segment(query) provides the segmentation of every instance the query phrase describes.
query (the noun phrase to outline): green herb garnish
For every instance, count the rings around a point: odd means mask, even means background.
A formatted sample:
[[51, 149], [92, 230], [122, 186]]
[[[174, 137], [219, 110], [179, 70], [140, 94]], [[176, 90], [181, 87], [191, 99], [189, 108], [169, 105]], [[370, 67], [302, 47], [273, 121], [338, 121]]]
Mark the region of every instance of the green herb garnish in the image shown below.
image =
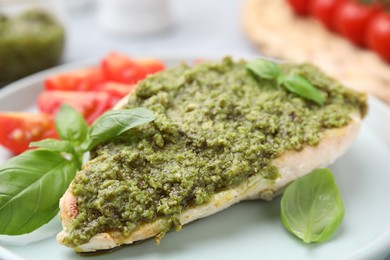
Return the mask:
[[148, 109], [138, 108], [127, 110], [119, 110], [106, 112], [88, 128], [84, 119], [77, 111], [64, 104], [60, 109], [55, 120], [58, 134], [62, 140], [48, 139], [29, 144], [39, 148], [27, 151], [18, 156], [12, 158], [0, 166], [0, 234], [13, 235], [19, 235], [31, 232], [50, 221], [58, 212], [58, 202], [68, 187], [75, 175], [76, 171], [80, 169], [84, 154], [98, 144], [120, 135], [131, 128], [153, 121], [155, 117]]
[[246, 66], [247, 68], [258, 76], [262, 78], [269, 79], [276, 79], [280, 76], [282, 72], [277, 64], [266, 60], [259, 59], [249, 62]]
[[324, 97], [321, 95], [320, 91], [315, 88], [311, 83], [301, 76], [289, 74], [283, 74], [283, 73], [278, 64], [267, 60], [261, 60], [259, 59], [249, 62], [246, 66], [247, 69], [259, 77], [269, 80], [275, 80], [277, 84], [282, 86], [290, 92], [300, 96], [306, 99], [313, 101], [319, 105], [323, 105], [325, 101]]
[[324, 98], [317, 89], [313, 87], [313, 85], [304, 78], [300, 76], [294, 75], [288, 75], [282, 78], [282, 82], [281, 84], [288, 90], [293, 93], [300, 95], [300, 96], [313, 101], [320, 105], [324, 105]]
[[291, 233], [302, 239], [304, 243], [321, 242], [327, 239], [336, 231], [342, 220], [344, 215], [344, 206], [336, 184], [330, 169], [318, 169], [303, 177], [295, 181], [286, 188], [281, 201], [281, 218], [284, 225]]

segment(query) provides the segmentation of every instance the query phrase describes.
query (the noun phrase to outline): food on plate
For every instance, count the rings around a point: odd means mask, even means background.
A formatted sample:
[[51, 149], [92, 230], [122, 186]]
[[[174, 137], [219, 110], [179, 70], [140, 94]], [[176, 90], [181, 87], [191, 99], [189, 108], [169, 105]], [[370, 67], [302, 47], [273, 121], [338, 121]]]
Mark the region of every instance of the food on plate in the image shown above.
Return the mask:
[[106, 81], [106, 78], [100, 67], [92, 67], [94, 68], [89, 68], [66, 72], [59, 74], [53, 75], [47, 78], [44, 82], [44, 88], [49, 91], [53, 90], [72, 91], [91, 91], [95, 89], [99, 85]]
[[102, 70], [107, 78], [110, 80], [121, 83], [133, 84], [149, 75], [162, 70], [166, 67], [164, 65], [162, 62], [155, 59], [139, 59], [137, 60], [128, 58], [127, 56], [114, 52], [112, 52], [103, 59], [101, 65]]
[[[243, 9], [242, 15], [243, 27], [249, 39], [255, 43], [261, 53], [265, 55], [295, 62], [311, 62], [349, 87], [372, 94], [390, 104], [390, 66], [387, 60], [390, 32], [390, 15], [382, 10], [376, 12], [376, 7], [372, 7], [374, 10], [368, 14], [363, 14], [360, 4], [350, 1], [339, 1], [339, 8], [345, 8], [344, 12], [340, 9], [330, 14], [336, 24], [333, 31], [329, 30], [316, 20], [313, 12], [306, 16], [298, 15], [288, 4], [292, 1], [280, 0], [269, 1], [265, 0], [246, 0]], [[349, 38], [354, 42], [362, 43], [370, 48], [362, 48], [358, 45], [352, 44], [343, 35]], [[328, 0], [308, 0], [310, 6], [320, 2], [333, 2]], [[355, 15], [350, 14], [351, 8]], [[362, 34], [356, 35], [357, 31]], [[379, 57], [375, 52], [380, 53]], [[345, 15], [347, 12], [350, 16]], [[364, 23], [368, 21], [368, 25]]]
[[[82, 114], [90, 126], [98, 117], [111, 108], [121, 99], [134, 90], [137, 82], [151, 74], [163, 70], [165, 66], [162, 61], [156, 59], [146, 58], [139, 59], [131, 58], [123, 54], [113, 52], [103, 58], [99, 66], [69, 71], [50, 76], [44, 80], [44, 91], [38, 96], [37, 103], [37, 107], [41, 113], [33, 118], [45, 118], [54, 117], [62, 104], [68, 104]], [[14, 148], [16, 144], [10, 145], [10, 138], [8, 135], [0, 137], [0, 144], [8, 149], [15, 154], [21, 153], [29, 148], [29, 141], [37, 141], [49, 137], [56, 137], [54, 127], [45, 129], [48, 133], [39, 132], [39, 135], [35, 134], [33, 139], [30, 135], [24, 136], [23, 145], [18, 145], [16, 151]], [[127, 83], [118, 82], [117, 75], [124, 75]], [[19, 128], [12, 129], [14, 125], [10, 125], [6, 131], [17, 133]], [[26, 118], [25, 124], [29, 124], [29, 119], [22, 114], [19, 118], [21, 123], [22, 118]], [[0, 113], [0, 117], [8, 117], [8, 113]], [[131, 73], [131, 71], [138, 71], [138, 74]], [[20, 144], [23, 140], [19, 138], [18, 143]]]
[[18, 154], [28, 149], [30, 142], [48, 138], [57, 138], [58, 136], [55, 129], [53, 119], [50, 115], [24, 112], [8, 112], [6, 113], [0, 113], [0, 144], [11, 151], [15, 154]]
[[66, 72], [49, 77], [44, 81], [45, 90], [38, 98], [38, 106], [41, 112], [55, 115], [59, 107], [64, 103], [69, 105], [81, 112], [89, 125], [98, 117], [110, 108], [111, 108], [121, 99], [135, 89], [135, 83], [151, 74], [155, 73], [164, 69], [165, 65], [160, 60], [148, 58], [139, 59], [131, 58], [126, 55], [115, 52], [111, 52], [103, 58], [99, 66], [95, 67]]
[[10, 15], [0, 12], [0, 83], [10, 82], [33, 73], [50, 67], [58, 63], [61, 57], [64, 45], [64, 30], [62, 26], [57, 20], [44, 10], [38, 9], [26, 11], [16, 15]]
[[37, 102], [39, 110], [44, 113], [54, 116], [62, 104], [67, 104], [74, 108], [82, 114], [86, 120], [88, 124], [92, 124], [99, 116], [112, 107], [112, 97], [108, 93], [104, 92], [96, 92], [80, 91], [76, 92], [70, 91], [62, 91], [55, 90], [51, 91], [46, 91], [39, 95]]
[[[366, 113], [366, 95], [344, 87], [310, 64], [273, 64], [263, 62], [249, 63], [226, 58], [221, 62], [204, 62], [192, 68], [184, 64], [151, 76], [137, 84], [135, 91], [117, 105], [116, 110], [144, 107], [155, 114], [155, 121], [135, 128], [96, 147], [91, 153], [91, 157], [77, 174], [60, 202], [60, 215], [64, 229], [56, 236], [59, 242], [79, 252], [87, 252], [107, 249], [152, 237], [158, 241], [171, 229], [179, 230], [184, 224], [220, 211], [242, 200], [259, 198], [270, 199], [282, 191], [287, 184], [317, 168], [326, 166], [342, 155], [355, 139], [362, 119]], [[311, 94], [306, 93], [307, 88]]]
[[117, 136], [134, 127], [153, 121], [155, 117], [149, 110], [142, 108], [128, 109], [108, 111], [101, 116], [89, 127], [80, 113], [68, 105], [62, 104], [55, 118], [55, 124], [60, 140], [49, 138], [29, 144], [37, 149], [29, 150], [4, 162], [0, 167], [0, 220], [0, 234], [11, 235], [18, 235], [30, 233], [48, 222], [58, 214], [59, 208], [58, 202], [68, 187], [75, 175], [76, 171], [80, 169], [85, 153], [90, 151], [95, 146]]
[[98, 91], [107, 93], [111, 96], [112, 102], [112, 106], [116, 104], [117, 102], [130, 93], [135, 90], [136, 84], [128, 84], [120, 83], [112, 81], [108, 81], [101, 84], [95, 89]]
[[317, 169], [299, 179], [289, 185], [284, 192], [281, 201], [281, 219], [286, 228], [293, 234], [302, 239], [304, 243], [321, 242], [330, 238], [333, 233], [337, 230], [343, 219], [344, 215], [344, 205], [339, 191], [332, 173], [329, 169]]

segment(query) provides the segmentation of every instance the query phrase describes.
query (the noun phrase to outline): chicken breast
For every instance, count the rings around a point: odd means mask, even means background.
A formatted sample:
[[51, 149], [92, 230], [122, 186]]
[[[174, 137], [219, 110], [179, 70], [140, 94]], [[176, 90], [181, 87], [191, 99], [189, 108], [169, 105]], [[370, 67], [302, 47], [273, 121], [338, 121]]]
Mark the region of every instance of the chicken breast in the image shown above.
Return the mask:
[[[293, 149], [284, 149], [282, 153], [270, 157], [267, 165], [276, 170], [277, 175], [273, 176], [256, 173], [256, 166], [248, 166], [254, 172], [240, 179], [239, 183], [220, 189], [215, 189], [208, 198], [199, 202], [195, 199], [196, 195], [187, 195], [188, 202], [181, 202], [180, 214], [164, 214], [157, 212], [151, 221], [139, 221], [129, 233], [119, 229], [108, 228], [102, 232], [99, 230], [81, 242], [69, 241], [73, 232], [77, 231], [77, 218], [81, 213], [79, 207], [79, 199], [75, 192], [76, 187], [80, 188], [81, 180], [77, 185], [73, 183], [60, 201], [60, 217], [64, 228], [57, 236], [58, 242], [73, 248], [76, 252], [90, 252], [107, 249], [149, 238], [156, 237], [158, 242], [171, 227], [179, 228], [190, 222], [213, 214], [241, 201], [258, 198], [269, 200], [281, 192], [291, 182], [315, 169], [324, 167], [332, 163], [343, 154], [351, 145], [358, 134], [362, 119], [365, 113], [365, 96], [354, 92], [346, 99], [353, 99], [353, 104], [348, 110], [348, 122], [338, 127], [326, 127], [321, 130], [321, 136], [318, 141], [313, 144], [309, 144], [302, 141], [303, 145]], [[197, 73], [204, 77], [204, 70], [224, 69], [220, 76], [229, 75], [229, 83], [232, 74], [243, 72], [241, 63], [236, 64], [229, 60], [225, 61], [220, 65], [203, 65], [195, 71], [189, 68], [184, 69], [188, 72]], [[130, 106], [134, 100], [135, 96], [141, 97], [143, 104], [150, 105], [146, 100], [150, 100], [153, 95], [144, 95], [151, 88], [145, 83], [141, 83], [135, 94], [130, 95], [129, 99], [124, 99], [117, 105], [117, 109]], [[164, 115], [178, 122], [178, 115], [172, 111], [164, 111]], [[76, 175], [86, 174], [90, 169], [94, 170], [94, 164], [88, 164]], [[192, 97], [190, 112], [199, 107], [199, 103], [195, 102], [197, 98]], [[175, 88], [173, 96], [185, 102], [181, 92]], [[150, 82], [155, 84], [160, 83], [163, 76], [156, 75]], [[93, 212], [101, 211], [97, 215], [109, 214], [99, 206]], [[307, 101], [302, 101], [312, 109], [326, 109], [319, 108]], [[95, 197], [88, 197], [88, 203], [94, 204]], [[299, 112], [290, 118], [292, 122], [299, 120], [294, 117], [299, 116]], [[168, 91], [159, 89], [156, 93], [161, 100], [161, 92]], [[183, 123], [180, 133], [188, 131]], [[275, 142], [280, 139], [269, 139], [264, 142]], [[282, 120], [283, 115], [279, 115], [279, 117], [271, 117], [277, 120]], [[107, 155], [97, 152], [96, 158]], [[233, 144], [229, 143], [225, 146], [228, 151]], [[247, 136], [252, 136], [251, 132], [244, 132]], [[245, 85], [253, 80], [249, 79], [246, 83], [240, 82]], [[234, 156], [239, 156], [245, 152], [240, 152]], [[294, 102], [301, 102], [293, 97]], [[166, 166], [176, 163], [171, 161]], [[231, 170], [232, 166], [223, 171]], [[154, 122], [159, 126], [160, 121]], [[174, 215], [174, 224], [171, 222]], [[189, 81], [194, 82], [194, 77]], [[240, 121], [235, 117], [235, 122]], [[280, 125], [279, 132], [283, 129]], [[217, 119], [213, 119], [217, 125]], [[247, 124], [246, 121], [239, 124]], [[196, 185], [191, 189], [197, 189]], [[350, 93], [347, 89], [345, 93]], [[201, 98], [203, 103], [205, 98]], [[245, 155], [241, 160], [245, 160]], [[339, 101], [337, 96], [337, 105]], [[231, 70], [231, 74], [227, 73]], [[215, 131], [219, 131], [217, 127]]]

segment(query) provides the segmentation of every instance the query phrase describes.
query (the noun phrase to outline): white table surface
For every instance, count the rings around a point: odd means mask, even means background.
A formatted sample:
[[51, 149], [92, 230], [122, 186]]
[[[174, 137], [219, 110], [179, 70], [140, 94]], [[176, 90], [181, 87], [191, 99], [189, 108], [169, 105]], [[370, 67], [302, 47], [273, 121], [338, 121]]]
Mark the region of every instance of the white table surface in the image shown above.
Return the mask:
[[169, 0], [172, 19], [172, 25], [168, 30], [148, 35], [141, 36], [113, 35], [103, 30], [97, 22], [96, 5], [92, 4], [87, 5], [82, 8], [70, 10], [67, 16], [67, 42], [63, 59], [63, 63], [94, 57], [101, 57], [111, 50], [140, 55], [150, 53], [168, 52], [175, 53], [205, 53], [257, 55], [256, 49], [246, 38], [240, 24], [240, 14], [243, 1], [235, 0]]

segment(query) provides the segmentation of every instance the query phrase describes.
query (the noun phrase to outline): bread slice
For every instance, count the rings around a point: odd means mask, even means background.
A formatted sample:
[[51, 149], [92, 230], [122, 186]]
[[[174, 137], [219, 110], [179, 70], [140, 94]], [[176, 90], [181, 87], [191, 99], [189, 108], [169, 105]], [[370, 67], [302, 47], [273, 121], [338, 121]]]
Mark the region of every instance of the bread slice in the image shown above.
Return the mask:
[[[260, 199], [270, 200], [276, 195], [282, 192], [285, 187], [291, 182], [317, 168], [324, 167], [332, 163], [343, 154], [351, 145], [358, 134], [359, 130], [365, 111], [357, 109], [351, 112], [349, 123], [343, 127], [326, 129], [320, 142], [316, 145], [311, 146], [307, 145], [302, 149], [298, 151], [285, 151], [283, 154], [272, 160], [272, 164], [279, 170], [279, 175], [277, 179], [273, 180], [266, 179], [259, 174], [252, 175], [237, 186], [232, 187], [215, 193], [207, 203], [185, 209], [177, 218], [180, 226], [215, 213], [243, 200]], [[149, 238], [154, 237], [159, 241], [161, 235], [165, 234], [168, 225], [168, 218], [160, 217], [154, 221], [140, 224], [129, 234], [125, 236], [120, 232], [115, 230], [99, 233], [95, 235], [87, 242], [81, 245], [71, 246], [76, 252], [91, 252], [113, 248], [125, 244], [131, 244], [137, 241]], [[72, 223], [78, 213], [77, 198], [69, 188], [60, 201], [60, 216], [63, 226], [63, 230], [57, 236], [57, 242], [70, 246], [65, 240], [70, 234], [73, 228]], [[127, 101], [125, 98], [115, 107], [118, 109], [126, 105]]]
[[[318, 66], [327, 73], [331, 75], [347, 86], [360, 91], [364, 91], [376, 96], [386, 102], [390, 104], [390, 66], [384, 61], [379, 58], [373, 51], [355, 46], [337, 34], [328, 30], [316, 20], [310, 17], [302, 17], [295, 15], [285, 0], [246, 0], [243, 5], [242, 12], [242, 25], [245, 32], [248, 37], [256, 46], [261, 54], [268, 56], [299, 63], [304, 62], [310, 62]], [[285, 47], [288, 42], [288, 48]]]

